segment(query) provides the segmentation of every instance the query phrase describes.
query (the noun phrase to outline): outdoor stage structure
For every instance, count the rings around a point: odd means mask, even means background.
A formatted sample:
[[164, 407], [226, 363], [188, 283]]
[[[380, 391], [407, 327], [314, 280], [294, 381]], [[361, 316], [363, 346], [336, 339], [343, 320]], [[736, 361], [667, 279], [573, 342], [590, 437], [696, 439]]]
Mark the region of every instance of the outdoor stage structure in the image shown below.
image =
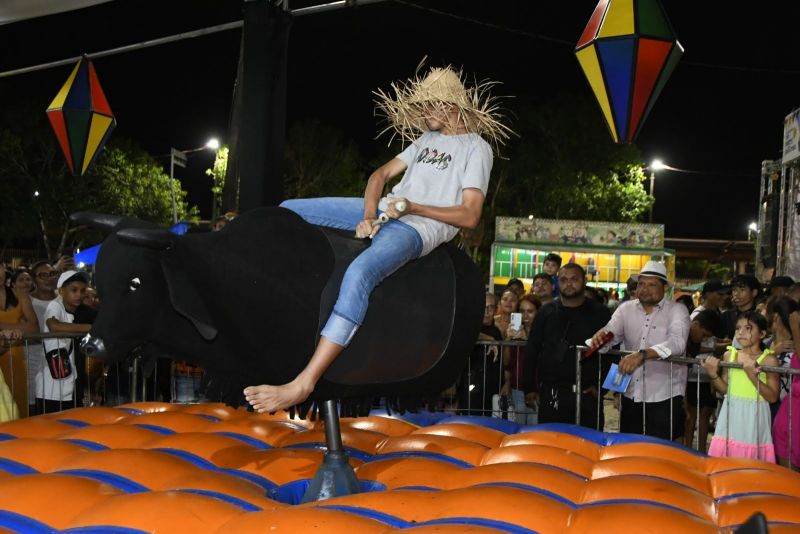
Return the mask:
[[613, 288], [623, 297], [628, 277], [637, 274], [648, 260], [665, 261], [670, 282], [675, 280], [675, 251], [664, 247], [664, 224], [626, 223], [530, 218], [496, 217], [495, 238], [491, 251], [490, 276], [490, 291], [494, 291], [497, 285], [504, 286], [510, 278], [520, 278], [529, 288], [535, 275], [543, 271], [544, 258], [553, 251], [562, 257], [562, 265], [571, 261], [580, 265], [586, 270], [588, 285], [608, 290]]
[[761, 281], [769, 281], [773, 275], [786, 275], [800, 281], [800, 190], [800, 112], [799, 108], [792, 111], [784, 120], [783, 152], [781, 160], [766, 160], [762, 162], [756, 244], [756, 273]]

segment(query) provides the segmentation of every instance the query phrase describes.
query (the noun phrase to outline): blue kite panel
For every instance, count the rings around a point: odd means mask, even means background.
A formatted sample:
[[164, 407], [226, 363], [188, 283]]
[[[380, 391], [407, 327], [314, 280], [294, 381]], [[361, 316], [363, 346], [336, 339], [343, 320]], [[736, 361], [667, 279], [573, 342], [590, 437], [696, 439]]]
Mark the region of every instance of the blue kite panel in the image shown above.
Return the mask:
[[87, 110], [91, 110], [91, 95], [90, 91], [88, 67], [89, 64], [87, 60], [82, 60], [64, 103], [63, 108]]
[[634, 53], [636, 38], [601, 39], [596, 41], [597, 47], [606, 81], [610, 100], [618, 135], [621, 142], [627, 139], [628, 118], [635, 58]]

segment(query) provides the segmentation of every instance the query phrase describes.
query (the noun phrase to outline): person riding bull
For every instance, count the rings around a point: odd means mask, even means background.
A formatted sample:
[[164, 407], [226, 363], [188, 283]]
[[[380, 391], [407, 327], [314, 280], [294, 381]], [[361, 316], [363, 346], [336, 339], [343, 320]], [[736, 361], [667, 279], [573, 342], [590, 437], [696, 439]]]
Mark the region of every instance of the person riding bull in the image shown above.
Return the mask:
[[[369, 178], [363, 198], [323, 198], [286, 200], [281, 206], [290, 209], [312, 224], [355, 232], [356, 238], [370, 238], [372, 243], [349, 266], [342, 279], [337, 300], [309, 363], [296, 378], [287, 384], [250, 386], [244, 389], [245, 398], [255, 410], [261, 413], [286, 409], [307, 399], [326, 370], [351, 341], [365, 318], [371, 292], [381, 281], [407, 263], [430, 252], [456, 235], [459, 228], [473, 229], [479, 224], [493, 162], [493, 151], [506, 141], [512, 133], [489, 90], [497, 82], [485, 82], [466, 88], [461, 73], [449, 67], [431, 68], [424, 78], [419, 76], [391, 85], [394, 96], [379, 90], [375, 92], [378, 111], [387, 118], [389, 124], [381, 133], [392, 131], [409, 144], [401, 153], [377, 169]], [[387, 196], [382, 196], [386, 184], [404, 171], [403, 177]]]

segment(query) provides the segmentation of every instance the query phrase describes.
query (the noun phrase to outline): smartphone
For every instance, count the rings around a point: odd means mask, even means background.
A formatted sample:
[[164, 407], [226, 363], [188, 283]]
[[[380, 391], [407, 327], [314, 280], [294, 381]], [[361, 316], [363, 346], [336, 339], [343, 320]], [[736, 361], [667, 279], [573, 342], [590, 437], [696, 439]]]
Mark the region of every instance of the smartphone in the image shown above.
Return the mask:
[[510, 326], [516, 330], [520, 330], [520, 329], [522, 325], [522, 314], [520, 313], [511, 313], [510, 316]]

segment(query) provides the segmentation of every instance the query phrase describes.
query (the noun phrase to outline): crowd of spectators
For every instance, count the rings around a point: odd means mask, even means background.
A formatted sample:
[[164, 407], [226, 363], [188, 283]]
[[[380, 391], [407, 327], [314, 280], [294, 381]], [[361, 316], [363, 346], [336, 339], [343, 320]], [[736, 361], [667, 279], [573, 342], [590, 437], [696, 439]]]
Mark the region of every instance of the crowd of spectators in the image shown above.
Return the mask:
[[[481, 340], [522, 342], [503, 346], [477, 346], [471, 357], [468, 376], [463, 376], [458, 408], [467, 413], [512, 417], [520, 423], [530, 423], [532, 412], [539, 423], [576, 421], [576, 387], [581, 390], [581, 425], [604, 430], [604, 396], [618, 409], [620, 431], [667, 438], [714, 455], [748, 456], [800, 467], [800, 376], [765, 372], [760, 367], [800, 368], [794, 340], [800, 337], [800, 284], [785, 276], [776, 276], [765, 286], [752, 274], [738, 274], [728, 281], [708, 280], [695, 295], [670, 285], [664, 264], [652, 261], [628, 279], [621, 294], [588, 285], [585, 269], [574, 263], [561, 264], [561, 258], [554, 254], [548, 256], [549, 270], [535, 275], [529, 287], [520, 279], [512, 278], [498, 295], [487, 293]], [[620, 375], [631, 375], [630, 384], [622, 394], [600, 388], [614, 361]], [[601, 354], [612, 348], [617, 356], [583, 356], [580, 383], [576, 385], [576, 346], [596, 346]], [[669, 356], [695, 358], [696, 365], [669, 363]], [[792, 448], [789, 452], [789, 401], [793, 396]], [[741, 364], [741, 368], [724, 366], [721, 362]], [[753, 412], [739, 413], [743, 405]], [[759, 402], [740, 402], [741, 397]]]
[[[500, 294], [487, 293], [480, 340], [516, 344], [477, 346], [470, 359], [469, 375], [461, 379], [457, 397], [458, 408], [473, 414], [512, 413], [520, 423], [576, 422], [576, 388], [580, 388], [580, 424], [604, 429], [604, 398], [611, 399], [619, 412], [620, 430], [672, 439], [705, 452], [711, 436], [711, 455], [749, 455], [797, 467], [800, 463], [800, 403], [792, 410], [792, 440], [795, 446], [789, 451], [789, 399], [800, 400], [800, 379], [759, 370], [764, 366], [800, 369], [795, 343], [800, 337], [800, 283], [781, 275], [763, 285], [751, 274], [738, 274], [729, 281], [707, 280], [697, 298], [678, 290], [671, 297], [665, 266], [649, 261], [638, 274], [629, 278], [622, 294], [587, 285], [587, 272], [577, 263], [562, 264], [560, 256], [548, 255], [547, 270], [534, 276], [529, 288], [521, 279], [511, 279]], [[12, 269], [2, 266], [0, 276], [0, 420], [97, 403], [103, 369], [93, 371], [76, 348], [75, 338], [89, 330], [100, 304], [87, 272], [79, 271], [68, 256], [53, 264], [43, 261]], [[622, 357], [583, 356], [580, 383], [576, 385], [576, 347], [583, 345], [619, 350]], [[600, 387], [614, 360], [621, 375], [631, 375], [631, 383], [621, 395]], [[38, 333], [64, 333], [64, 338], [24, 343], [22, 338]], [[697, 358], [697, 365], [669, 364], [670, 355]], [[727, 367], [720, 362], [740, 363], [742, 368]], [[740, 413], [744, 405], [756, 412]]]
[[[45, 260], [36, 262], [29, 266], [19, 266], [13, 269], [0, 264], [0, 282], [2, 286], [0, 301], [0, 394], [0, 421], [29, 415], [60, 410], [91, 403], [88, 368], [81, 352], [75, 350], [75, 338], [88, 331], [96, 315], [99, 304], [96, 293], [89, 283], [89, 273], [76, 269], [72, 257], [64, 256], [54, 264]], [[64, 338], [46, 338], [41, 341], [35, 339], [34, 334], [64, 333]], [[23, 343], [23, 336], [32, 336], [28, 342]]]

